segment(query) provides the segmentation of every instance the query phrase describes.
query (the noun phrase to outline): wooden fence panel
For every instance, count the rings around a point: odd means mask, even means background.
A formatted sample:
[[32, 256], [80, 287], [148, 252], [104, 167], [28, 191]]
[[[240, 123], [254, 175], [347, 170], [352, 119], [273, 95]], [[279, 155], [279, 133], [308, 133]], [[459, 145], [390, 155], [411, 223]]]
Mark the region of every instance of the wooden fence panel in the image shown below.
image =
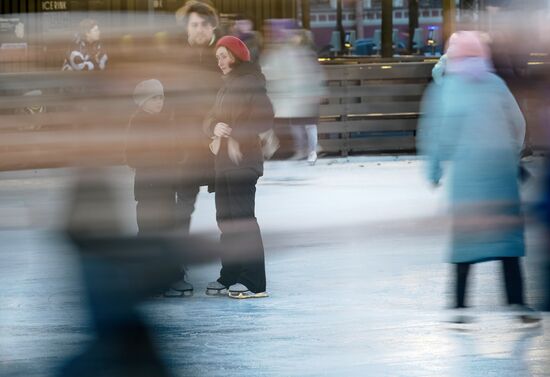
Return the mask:
[[328, 92], [327, 99], [320, 107], [319, 142], [325, 152], [339, 152], [344, 155], [355, 152], [414, 151], [416, 127], [422, 95], [431, 78], [431, 72], [434, 62], [411, 62], [407, 63], [390, 63], [325, 65]]

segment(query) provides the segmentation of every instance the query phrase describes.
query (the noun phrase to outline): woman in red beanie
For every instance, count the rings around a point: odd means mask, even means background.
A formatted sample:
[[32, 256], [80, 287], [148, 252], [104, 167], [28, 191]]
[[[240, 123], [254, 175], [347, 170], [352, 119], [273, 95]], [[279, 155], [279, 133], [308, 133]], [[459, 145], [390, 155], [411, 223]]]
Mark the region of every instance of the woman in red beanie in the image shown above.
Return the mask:
[[216, 57], [220, 68], [224, 76], [224, 84], [218, 93], [215, 104], [205, 123], [205, 127], [212, 138], [211, 150], [215, 154], [216, 186], [215, 198], [217, 223], [221, 233], [221, 241], [228, 254], [222, 256], [222, 268], [218, 280], [208, 284], [207, 294], [222, 294], [228, 291], [230, 298], [252, 298], [267, 297], [266, 286], [264, 251], [260, 230], [255, 215], [255, 202], [256, 184], [259, 177], [263, 175], [263, 157], [259, 134], [271, 129], [274, 117], [272, 105], [266, 93], [266, 81], [259, 65], [250, 61], [250, 52], [244, 43], [236, 37], [227, 36], [220, 39], [216, 45]]

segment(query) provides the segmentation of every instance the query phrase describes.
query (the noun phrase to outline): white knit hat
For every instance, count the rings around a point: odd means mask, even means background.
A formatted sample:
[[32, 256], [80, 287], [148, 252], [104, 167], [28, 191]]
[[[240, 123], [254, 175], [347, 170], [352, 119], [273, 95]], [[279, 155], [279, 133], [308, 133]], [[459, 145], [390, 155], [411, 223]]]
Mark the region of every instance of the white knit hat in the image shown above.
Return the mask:
[[139, 83], [134, 90], [133, 97], [134, 101], [137, 105], [141, 107], [148, 100], [156, 96], [164, 96], [164, 89], [162, 84], [159, 80], [153, 79], [149, 79]]

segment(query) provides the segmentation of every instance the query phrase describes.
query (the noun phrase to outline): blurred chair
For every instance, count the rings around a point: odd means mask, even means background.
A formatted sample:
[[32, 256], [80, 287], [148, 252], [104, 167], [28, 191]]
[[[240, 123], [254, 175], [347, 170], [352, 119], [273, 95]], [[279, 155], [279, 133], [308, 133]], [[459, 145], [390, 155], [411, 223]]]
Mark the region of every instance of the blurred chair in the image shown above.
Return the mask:
[[371, 38], [366, 38], [364, 39], [360, 39], [356, 40], [355, 44], [355, 48], [354, 50], [356, 55], [372, 55], [374, 51], [374, 44]]
[[377, 53], [375, 54], [380, 54], [381, 48], [381, 31], [380, 29], [376, 29], [374, 32], [372, 40], [374, 44], [374, 48], [372, 49]]
[[331, 37], [330, 44], [331, 45], [330, 52], [335, 55], [339, 53], [341, 51], [340, 36], [340, 32], [336, 31], [332, 31]]
[[[372, 40], [374, 44], [374, 46], [373, 50], [376, 51], [376, 55], [381, 53], [382, 36], [381, 38], [381, 29], [376, 29], [373, 36]], [[398, 45], [399, 39], [399, 33], [398, 29], [393, 29], [392, 32], [392, 46], [394, 50], [395, 50]]]
[[423, 29], [421, 28], [415, 28], [413, 38], [413, 44], [412, 49], [415, 49], [417, 54], [420, 54], [422, 49], [425, 47]]
[[399, 42], [399, 30], [397, 29], [393, 29], [392, 34], [392, 44], [394, 49], [396, 48]]
[[436, 29], [432, 27], [429, 30], [427, 39], [426, 44], [429, 49], [431, 55], [434, 56], [436, 55], [436, 50], [438, 47], [438, 43], [439, 37]]
[[355, 51], [356, 37], [356, 32], [357, 31], [354, 30], [350, 31], [346, 31], [345, 34], [344, 44], [345, 50], [346, 53], [350, 53]]

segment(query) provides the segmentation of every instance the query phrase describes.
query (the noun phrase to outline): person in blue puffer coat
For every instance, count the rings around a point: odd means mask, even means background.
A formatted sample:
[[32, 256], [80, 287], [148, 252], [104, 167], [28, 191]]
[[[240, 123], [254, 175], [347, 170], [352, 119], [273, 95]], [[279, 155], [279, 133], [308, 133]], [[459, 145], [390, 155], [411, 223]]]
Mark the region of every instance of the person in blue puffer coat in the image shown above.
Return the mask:
[[518, 176], [519, 157], [525, 135], [525, 121], [516, 101], [502, 79], [493, 73], [489, 50], [477, 33], [472, 31], [460, 31], [450, 37], [444, 76], [438, 78], [438, 83], [431, 84], [424, 95], [419, 126], [419, 150], [426, 156], [428, 180], [435, 186], [439, 185], [445, 169], [444, 161], [451, 161], [449, 183], [453, 230], [452, 245], [449, 261], [456, 265], [455, 298], [454, 307], [458, 310], [452, 322], [467, 322], [470, 318], [465, 310], [466, 286], [471, 264], [494, 260], [502, 261], [508, 302], [524, 321], [535, 321], [541, 318], [525, 305], [522, 276], [519, 258], [525, 256], [524, 228], [520, 207]]

